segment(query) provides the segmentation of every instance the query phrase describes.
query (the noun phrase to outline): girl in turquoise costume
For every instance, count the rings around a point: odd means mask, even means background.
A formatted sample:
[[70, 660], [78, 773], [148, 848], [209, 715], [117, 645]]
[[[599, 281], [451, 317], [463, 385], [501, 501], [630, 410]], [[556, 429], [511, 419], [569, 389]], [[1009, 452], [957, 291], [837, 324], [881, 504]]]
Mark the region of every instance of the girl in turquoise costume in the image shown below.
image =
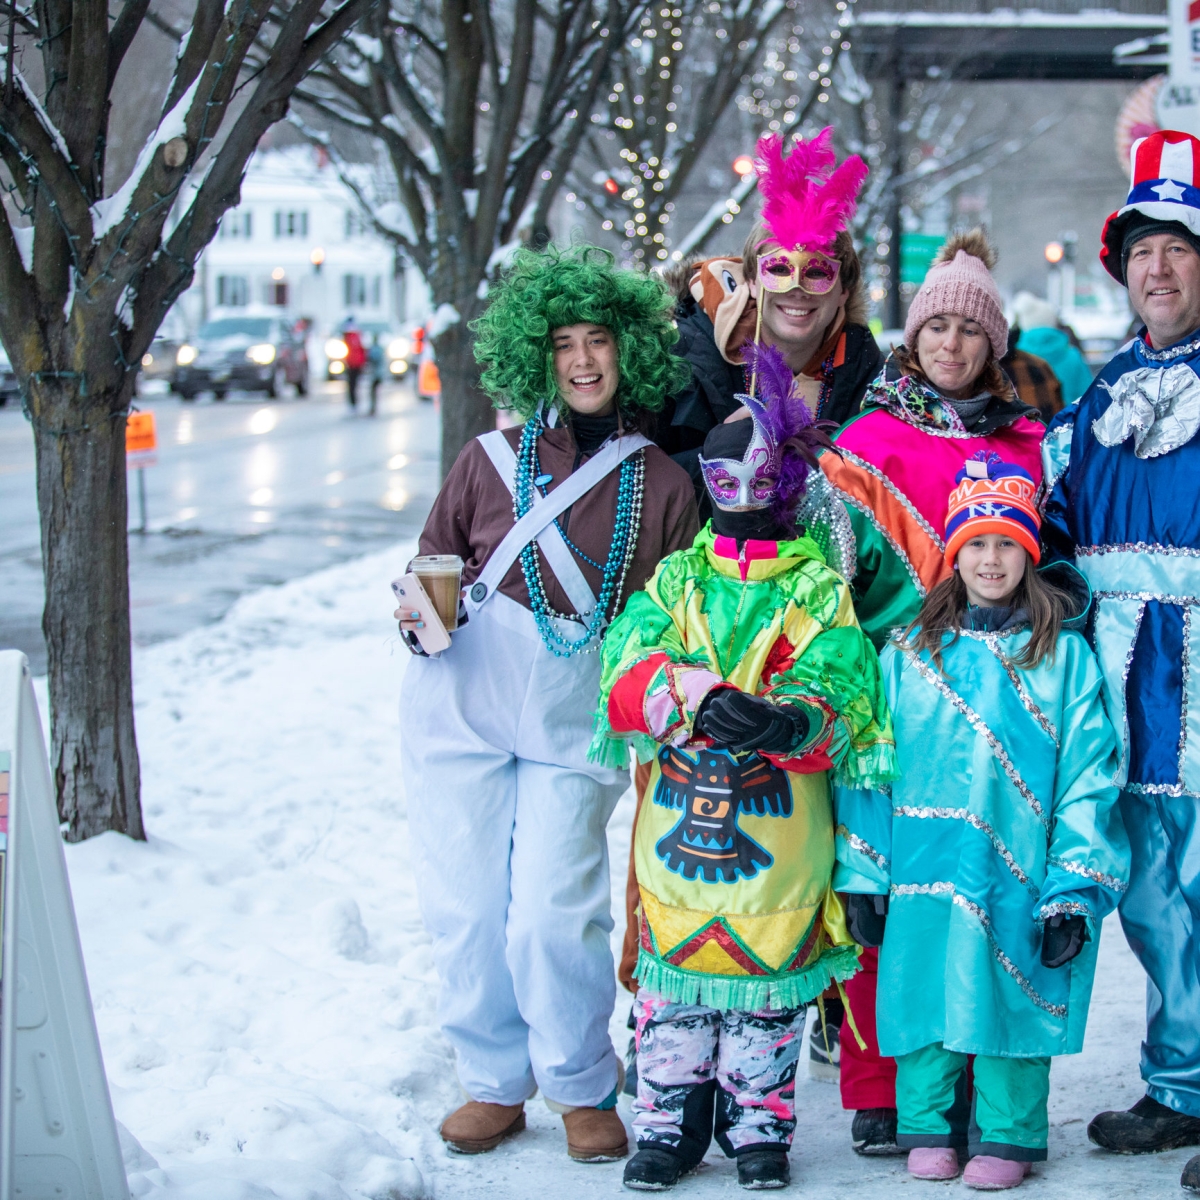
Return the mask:
[[[1015, 1187], [1047, 1153], [1050, 1055], [1081, 1051], [1101, 923], [1125, 889], [1130, 854], [1112, 783], [1117, 741], [1101, 701], [1101, 672], [1079, 631], [1091, 599], [1080, 576], [1064, 563], [1040, 573], [1035, 483], [1024, 469], [981, 451], [958, 474], [947, 517], [946, 559], [954, 574], [930, 591], [915, 622], [891, 640], [881, 656], [886, 692], [894, 716], [900, 776], [889, 797], [840, 789], [835, 801], [842, 830], [835, 884], [839, 891], [879, 895], [879, 902], [850, 928], [860, 943], [880, 945], [879, 989], [890, 1001], [879, 1009], [879, 1048], [897, 1060], [898, 1144], [909, 1150], [909, 1172], [921, 1179], [951, 1179], [959, 1173], [958, 1151], [969, 1155], [963, 1181], [985, 1191]], [[965, 1104], [967, 1055], [974, 1055], [974, 1100]]]

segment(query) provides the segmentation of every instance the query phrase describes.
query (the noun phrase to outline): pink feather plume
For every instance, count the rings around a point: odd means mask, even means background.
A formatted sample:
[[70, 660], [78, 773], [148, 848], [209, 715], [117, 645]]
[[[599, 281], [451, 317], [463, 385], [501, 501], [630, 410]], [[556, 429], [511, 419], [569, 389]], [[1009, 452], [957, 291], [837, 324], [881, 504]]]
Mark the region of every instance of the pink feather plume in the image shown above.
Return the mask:
[[797, 140], [791, 154], [784, 157], [784, 138], [778, 133], [762, 138], [757, 145], [758, 188], [764, 200], [762, 218], [776, 241], [786, 249], [801, 248], [830, 254], [837, 234], [847, 227], [854, 214], [859, 191], [870, 170], [858, 155], [851, 156], [835, 168], [836, 156], [832, 146], [832, 127], [827, 127], [809, 141]]

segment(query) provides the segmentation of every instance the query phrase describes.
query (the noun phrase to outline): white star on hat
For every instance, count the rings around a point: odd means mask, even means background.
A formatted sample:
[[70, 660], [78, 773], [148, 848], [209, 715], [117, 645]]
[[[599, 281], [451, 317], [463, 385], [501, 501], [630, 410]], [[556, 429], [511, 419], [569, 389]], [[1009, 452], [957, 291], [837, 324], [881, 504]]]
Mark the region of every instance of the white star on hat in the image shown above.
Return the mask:
[[1179, 201], [1185, 197], [1185, 189], [1174, 180], [1168, 179], [1150, 189], [1162, 200]]

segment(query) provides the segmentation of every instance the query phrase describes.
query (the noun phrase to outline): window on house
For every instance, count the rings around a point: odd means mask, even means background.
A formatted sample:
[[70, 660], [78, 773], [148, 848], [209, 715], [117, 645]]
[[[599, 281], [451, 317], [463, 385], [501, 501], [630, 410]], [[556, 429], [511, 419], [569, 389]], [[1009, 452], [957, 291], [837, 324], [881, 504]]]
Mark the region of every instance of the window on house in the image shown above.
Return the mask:
[[350, 239], [364, 236], [369, 232], [367, 220], [359, 212], [348, 209], [345, 213], [345, 238]]
[[229, 275], [218, 275], [217, 280], [217, 304], [221, 306], [242, 307], [248, 305], [248, 295], [249, 291], [247, 278], [243, 276]]
[[225, 214], [221, 221], [220, 228], [220, 238], [225, 239], [249, 239], [252, 235], [252, 212], [248, 210], [233, 210]]
[[347, 274], [343, 276], [343, 301], [345, 306], [362, 306], [366, 304], [367, 298], [367, 281], [365, 275]]
[[267, 284], [267, 303], [276, 306], [286, 307], [288, 300], [288, 282], [282, 282], [272, 281]]
[[307, 237], [308, 233], [308, 211], [276, 211], [274, 215], [274, 230], [276, 238]]
[[377, 275], [372, 278], [371, 287], [371, 305], [376, 308], [380, 307], [382, 294], [382, 277]]

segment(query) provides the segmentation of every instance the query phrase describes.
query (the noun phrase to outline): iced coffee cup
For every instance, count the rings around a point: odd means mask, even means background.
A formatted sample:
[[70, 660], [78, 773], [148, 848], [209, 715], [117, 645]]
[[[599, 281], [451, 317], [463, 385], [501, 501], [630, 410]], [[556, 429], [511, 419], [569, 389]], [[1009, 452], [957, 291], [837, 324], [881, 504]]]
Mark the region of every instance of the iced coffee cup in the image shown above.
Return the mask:
[[417, 577], [433, 604], [447, 632], [455, 631], [457, 624], [463, 562], [458, 555], [428, 555], [415, 557], [408, 568]]

